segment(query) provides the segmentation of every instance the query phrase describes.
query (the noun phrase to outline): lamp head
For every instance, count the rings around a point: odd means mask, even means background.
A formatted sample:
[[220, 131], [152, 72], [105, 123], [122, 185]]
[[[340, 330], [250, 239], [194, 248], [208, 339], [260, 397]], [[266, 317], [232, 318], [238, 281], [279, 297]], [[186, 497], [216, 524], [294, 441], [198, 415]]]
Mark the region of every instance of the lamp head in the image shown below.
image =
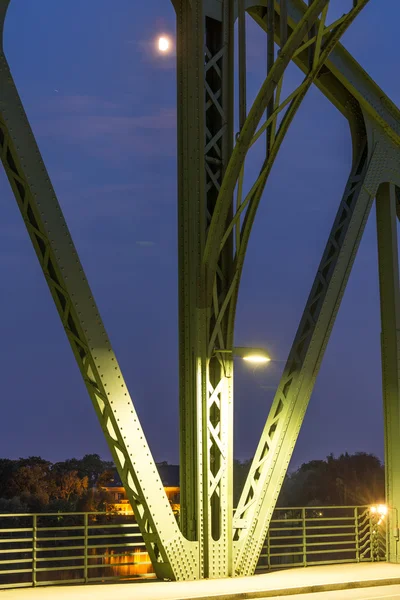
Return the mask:
[[247, 362], [255, 364], [263, 364], [271, 361], [270, 357], [266, 350], [262, 348], [235, 347], [233, 350], [233, 354], [242, 358]]

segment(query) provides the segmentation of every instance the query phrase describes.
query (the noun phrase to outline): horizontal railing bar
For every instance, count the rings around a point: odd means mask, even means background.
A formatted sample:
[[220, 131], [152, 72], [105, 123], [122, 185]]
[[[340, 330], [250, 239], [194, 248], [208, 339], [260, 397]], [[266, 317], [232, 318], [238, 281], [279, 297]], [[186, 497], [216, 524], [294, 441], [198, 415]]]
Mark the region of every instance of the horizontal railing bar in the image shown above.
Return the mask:
[[[107, 548], [111, 549], [114, 548], [119, 547], [123, 547], [127, 546], [136, 548], [137, 547], [141, 547], [145, 546], [145, 542], [136, 542], [133, 544], [107, 544]], [[94, 548], [103, 547], [103, 545], [96, 546], [92, 545], [89, 545], [88, 547], [89, 549]]]
[[300, 517], [298, 518], [291, 518], [275, 519], [271, 519], [270, 524], [279, 523], [302, 522], [302, 518]]
[[141, 534], [135, 533], [123, 533], [119, 534], [117, 533], [113, 533], [111, 534], [104, 534], [90, 535], [90, 534], [87, 536], [89, 540], [92, 539], [100, 539], [104, 538], [105, 539], [121, 537], [128, 538], [132, 538], [141, 537]]
[[[342, 541], [338, 541], [324, 542], [315, 542], [307, 543], [307, 552], [309, 547], [321, 546], [334, 545], [347, 544], [351, 543], [350, 541], [346, 540]], [[354, 548], [355, 550], [355, 546], [354, 544]]]
[[116, 544], [110, 545], [106, 544], [94, 545], [89, 545], [88, 547], [89, 549], [94, 548], [101, 548], [106, 547], [110, 548], [125, 547], [130, 547], [145, 546], [145, 542], [131, 543], [127, 542], [129, 543], [120, 544]]
[[83, 549], [85, 545], [81, 544], [83, 545], [68, 546], [54, 547], [41, 547], [36, 548], [37, 553], [42, 552], [50, 552], [48, 551], [59, 552], [69, 550], [76, 550]]
[[295, 543], [293, 544], [275, 544], [270, 546], [270, 550], [277, 548], [288, 548], [288, 547], [292, 548], [303, 547], [303, 544], [301, 543]]
[[302, 552], [295, 552], [291, 553], [276, 553], [270, 554], [271, 559], [272, 558], [280, 556], [294, 556], [301, 555], [304, 553]]
[[111, 568], [109, 567], [116, 568], [122, 568], [128, 566], [148, 565], [152, 565], [151, 561], [140, 561], [138, 562], [133, 562], [120, 564], [114, 563], [98, 565], [87, 565], [88, 570], [89, 569], [94, 569], [99, 568], [97, 569]]
[[[141, 534], [129, 533], [119, 534], [108, 534], [93, 536], [95, 535], [90, 535], [86, 536], [86, 539], [91, 540], [96, 540], [104, 538], [107, 539], [126, 538], [133, 539], [131, 538], [141, 537]], [[37, 537], [37, 542], [50, 541], [63, 541], [70, 540], [85, 539], [84, 534], [79, 536], [68, 536], [46, 537]]]
[[338, 506], [312, 506], [302, 507], [298, 506], [282, 507], [275, 507], [274, 512], [280, 511], [303, 510], [303, 509], [308, 510], [334, 510], [353, 509], [357, 508], [358, 510], [365, 509], [369, 510], [370, 505], [363, 505], [359, 506], [351, 505], [343, 505]]
[[32, 571], [32, 569], [30, 568], [28, 569], [9, 570], [7, 570], [1, 571], [0, 575], [23, 573], [31, 573]]
[[19, 543], [31, 541], [33, 540], [33, 537], [25, 537], [21, 538], [8, 538], [0, 539], [0, 543]]
[[[319, 539], [323, 538], [346, 537], [356, 537], [355, 533], [329, 533], [325, 535], [321, 534], [306, 534], [307, 541], [309, 539], [319, 538]], [[270, 544], [276, 540], [286, 540], [290, 541], [296, 539], [303, 539], [303, 536], [296, 535], [298, 536], [273, 536], [268, 538]], [[267, 539], [264, 545], [268, 544]]]
[[2, 582], [0, 585], [2, 590], [3, 589], [15, 588], [26, 587], [32, 587], [32, 581], [28, 582], [9, 583], [3, 584]]
[[14, 553], [21, 552], [32, 552], [32, 548], [31, 547], [29, 548], [21, 548], [17, 549], [13, 548], [9, 549], [2, 549], [0, 550], [0, 554]]
[[0, 528], [0, 533], [11, 533], [11, 532], [15, 533], [24, 532], [28, 532], [32, 533], [33, 529], [32, 527], [25, 527], [23, 528]]
[[37, 527], [37, 532], [46, 531], [65, 531], [69, 530], [70, 531], [79, 529], [83, 529], [86, 527], [83, 525], [75, 525], [77, 526], [72, 526], [58, 527], [60, 526], [54, 527]]
[[[298, 535], [294, 536], [270, 536], [269, 535], [268, 540], [272, 542], [272, 541], [282, 539], [292, 540], [295, 539], [303, 539], [303, 536], [301, 535]], [[265, 545], [266, 544], [268, 543], [266, 539]]]
[[[116, 548], [131, 547], [135, 548], [137, 547], [141, 547], [145, 546], [145, 542], [136, 542], [132, 543], [128, 542], [129, 543], [117, 544], [104, 544], [94, 545], [92, 544], [87, 546], [88, 549], [107, 548], [111, 549]], [[85, 545], [80, 545], [71, 546], [51, 547], [39, 547], [36, 549], [38, 553], [41, 552], [47, 552], [52, 551], [57, 552], [76, 549], [83, 549]], [[7, 552], [6, 550], [1, 552]]]
[[48, 567], [40, 567], [36, 568], [37, 573], [38, 572], [57, 571], [76, 570], [82, 570], [84, 569], [84, 565], [80, 566], [76, 565], [70, 565], [68, 566]]
[[59, 557], [40, 557], [36, 558], [36, 562], [53, 562], [57, 561], [60, 562], [72, 560], [84, 560], [85, 556], [84, 554], [80, 554], [82, 555], [78, 555]]
[[[353, 516], [333, 517], [307, 517], [304, 519], [305, 523], [319, 521], [317, 522], [339, 521], [350, 521], [355, 522], [354, 514]], [[270, 524], [279, 523], [287, 523], [294, 522], [296, 523], [301, 522], [304, 520], [300, 517], [298, 518], [271, 519]]]
[[307, 539], [314, 538], [319, 538], [330, 537], [328, 538], [334, 537], [338, 537], [347, 536], [356, 537], [356, 533], [355, 532], [353, 533], [330, 533], [325, 536], [326, 535], [320, 534], [307, 534]]
[[312, 531], [314, 531], [317, 529], [354, 529], [354, 525], [319, 525], [321, 526], [315, 525], [311, 525], [305, 529], [308, 529]]
[[[32, 563], [32, 557], [28, 558], [26, 558], [7, 560], [0, 560], [0, 565], [5, 564], [14, 564], [27, 562]], [[1, 568], [0, 571], [1, 573]]]
[[309, 566], [314, 565], [335, 564], [354, 562], [352, 559], [336, 559], [338, 560], [322, 561], [307, 561], [307, 565]]
[[[11, 518], [16, 517], [20, 518], [23, 517], [28, 518], [32, 518], [34, 515], [34, 513], [0, 513], [0, 519], [3, 518]], [[58, 513], [53, 513], [53, 516], [57, 514]], [[40, 514], [40, 515], [43, 513], [38, 513], [37, 516]]]
[[103, 529], [120, 527], [123, 528], [133, 527], [137, 529], [139, 529], [139, 525], [135, 522], [135, 523], [116, 524], [100, 525], [88, 525], [88, 529], [99, 529], [99, 528]]
[[314, 517], [310, 518], [306, 517], [305, 520], [306, 524], [308, 522], [320, 521], [350, 521], [354, 522], [355, 521], [354, 514], [353, 516], [333, 517]]
[[123, 517], [123, 515], [106, 512], [87, 511], [85, 512], [63, 512], [33, 513], [0, 513], [0, 519], [4, 517], [31, 517], [35, 516], [39, 518], [44, 517], [58, 517], [56, 518], [65, 517], [91, 515], [95, 516], [96, 518], [100, 516], [105, 516], [110, 517], [114, 516]]
[[107, 558], [128, 557], [135, 556], [141, 556], [148, 555], [147, 551], [140, 551], [142, 552], [120, 553], [91, 555], [87, 555], [85, 556], [89, 559]]
[[83, 535], [79, 535], [81, 536], [70, 536], [50, 537], [37, 537], [37, 542], [50, 541], [56, 541], [75, 540], [80, 539], [84, 540], [85, 536]]
[[331, 553], [352, 552], [356, 552], [356, 548], [348, 548], [350, 549], [343, 548], [339, 548], [341, 549], [323, 550], [322, 549], [316, 550], [308, 550], [308, 548], [306, 554], [326, 554]]
[[122, 576], [124, 577], [118, 576], [96, 577], [90, 578], [90, 582], [100, 581], [104, 581], [121, 580], [121, 579], [126, 580], [147, 579], [155, 579], [156, 577], [154, 573], [148, 573], [146, 574], [142, 574], [138, 577], [133, 576]]
[[[275, 568], [283, 569], [285, 568], [304, 567], [304, 563], [302, 562], [293, 562], [295, 563], [280, 564], [272, 565], [271, 563], [270, 568], [271, 570]], [[257, 565], [256, 570], [265, 570], [265, 569], [269, 570], [267, 565]]]
[[271, 527], [270, 526], [269, 531], [301, 531], [304, 529], [301, 527], [283, 527], [275, 528]]

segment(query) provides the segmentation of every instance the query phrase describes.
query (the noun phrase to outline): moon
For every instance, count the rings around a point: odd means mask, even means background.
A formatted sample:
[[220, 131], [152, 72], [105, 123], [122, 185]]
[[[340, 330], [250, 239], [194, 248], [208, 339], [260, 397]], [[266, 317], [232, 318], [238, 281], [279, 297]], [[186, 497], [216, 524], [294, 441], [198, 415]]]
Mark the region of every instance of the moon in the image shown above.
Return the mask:
[[171, 43], [169, 39], [165, 36], [160, 36], [158, 39], [157, 43], [158, 49], [161, 53], [166, 53], [170, 50], [171, 46]]

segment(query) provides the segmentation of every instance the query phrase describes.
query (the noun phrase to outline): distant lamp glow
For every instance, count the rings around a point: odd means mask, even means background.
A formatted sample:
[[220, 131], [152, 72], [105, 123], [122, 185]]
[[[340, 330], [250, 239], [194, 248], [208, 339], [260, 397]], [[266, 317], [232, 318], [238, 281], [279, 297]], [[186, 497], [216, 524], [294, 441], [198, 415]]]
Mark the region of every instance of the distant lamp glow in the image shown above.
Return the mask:
[[169, 51], [171, 46], [170, 41], [167, 36], [160, 36], [158, 39], [158, 49], [160, 52], [165, 53]]
[[234, 347], [233, 350], [222, 350], [216, 349], [215, 352], [218, 353], [228, 353], [234, 356], [240, 357], [247, 362], [255, 364], [260, 364], [267, 363], [271, 361], [271, 359], [265, 349], [261, 348], [238, 347]]
[[381, 519], [386, 516], [388, 512], [388, 508], [387, 505], [379, 504], [381, 505], [375, 505], [370, 507], [370, 512], [373, 514], [378, 514], [381, 518]]
[[388, 511], [388, 507], [385, 505], [378, 505], [377, 510], [378, 513], [383, 516], [386, 516]]

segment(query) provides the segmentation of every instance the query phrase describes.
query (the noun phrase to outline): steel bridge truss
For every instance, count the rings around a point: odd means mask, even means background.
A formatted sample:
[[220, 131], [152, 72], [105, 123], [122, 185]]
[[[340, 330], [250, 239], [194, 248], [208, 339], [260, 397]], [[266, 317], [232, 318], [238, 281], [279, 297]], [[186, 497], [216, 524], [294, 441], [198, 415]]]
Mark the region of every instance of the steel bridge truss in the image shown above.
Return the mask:
[[[384, 390], [387, 499], [393, 511], [400, 505], [400, 473], [399, 422], [399, 351], [400, 309], [396, 225], [400, 202], [396, 186], [400, 186], [400, 112], [338, 42], [369, 0], [349, 0], [348, 12], [336, 21], [329, 22], [330, 0], [264, 0], [256, 3], [252, 0], [173, 0], [177, 16], [179, 275], [181, 483], [181, 522], [179, 528], [168, 501], [142, 429], [17, 92], [3, 50], [0, 59], [0, 138], [1, 158], [30, 237], [131, 504], [158, 577], [178, 580], [253, 574], [273, 512], [373, 200], [377, 199], [378, 246], [382, 317], [382, 355]], [[348, 119], [353, 140], [353, 165], [329, 238], [234, 517], [232, 502], [233, 428], [233, 349], [235, 309], [247, 245], [258, 206], [275, 159], [296, 112], [314, 83]], [[266, 32], [267, 74], [259, 92], [248, 113], [246, 98], [246, 13]], [[245, 175], [246, 159], [253, 144], [262, 144], [264, 158], [257, 179], [249, 185]], [[239, 132], [234, 132], [234, 22], [238, 21]], [[283, 79], [292, 60], [304, 73], [303, 82], [283, 98]], [[397, 561], [398, 532], [393, 526], [389, 538], [389, 560]], [[0, 0], [0, 20], [4, 23], [9, 0]]]

